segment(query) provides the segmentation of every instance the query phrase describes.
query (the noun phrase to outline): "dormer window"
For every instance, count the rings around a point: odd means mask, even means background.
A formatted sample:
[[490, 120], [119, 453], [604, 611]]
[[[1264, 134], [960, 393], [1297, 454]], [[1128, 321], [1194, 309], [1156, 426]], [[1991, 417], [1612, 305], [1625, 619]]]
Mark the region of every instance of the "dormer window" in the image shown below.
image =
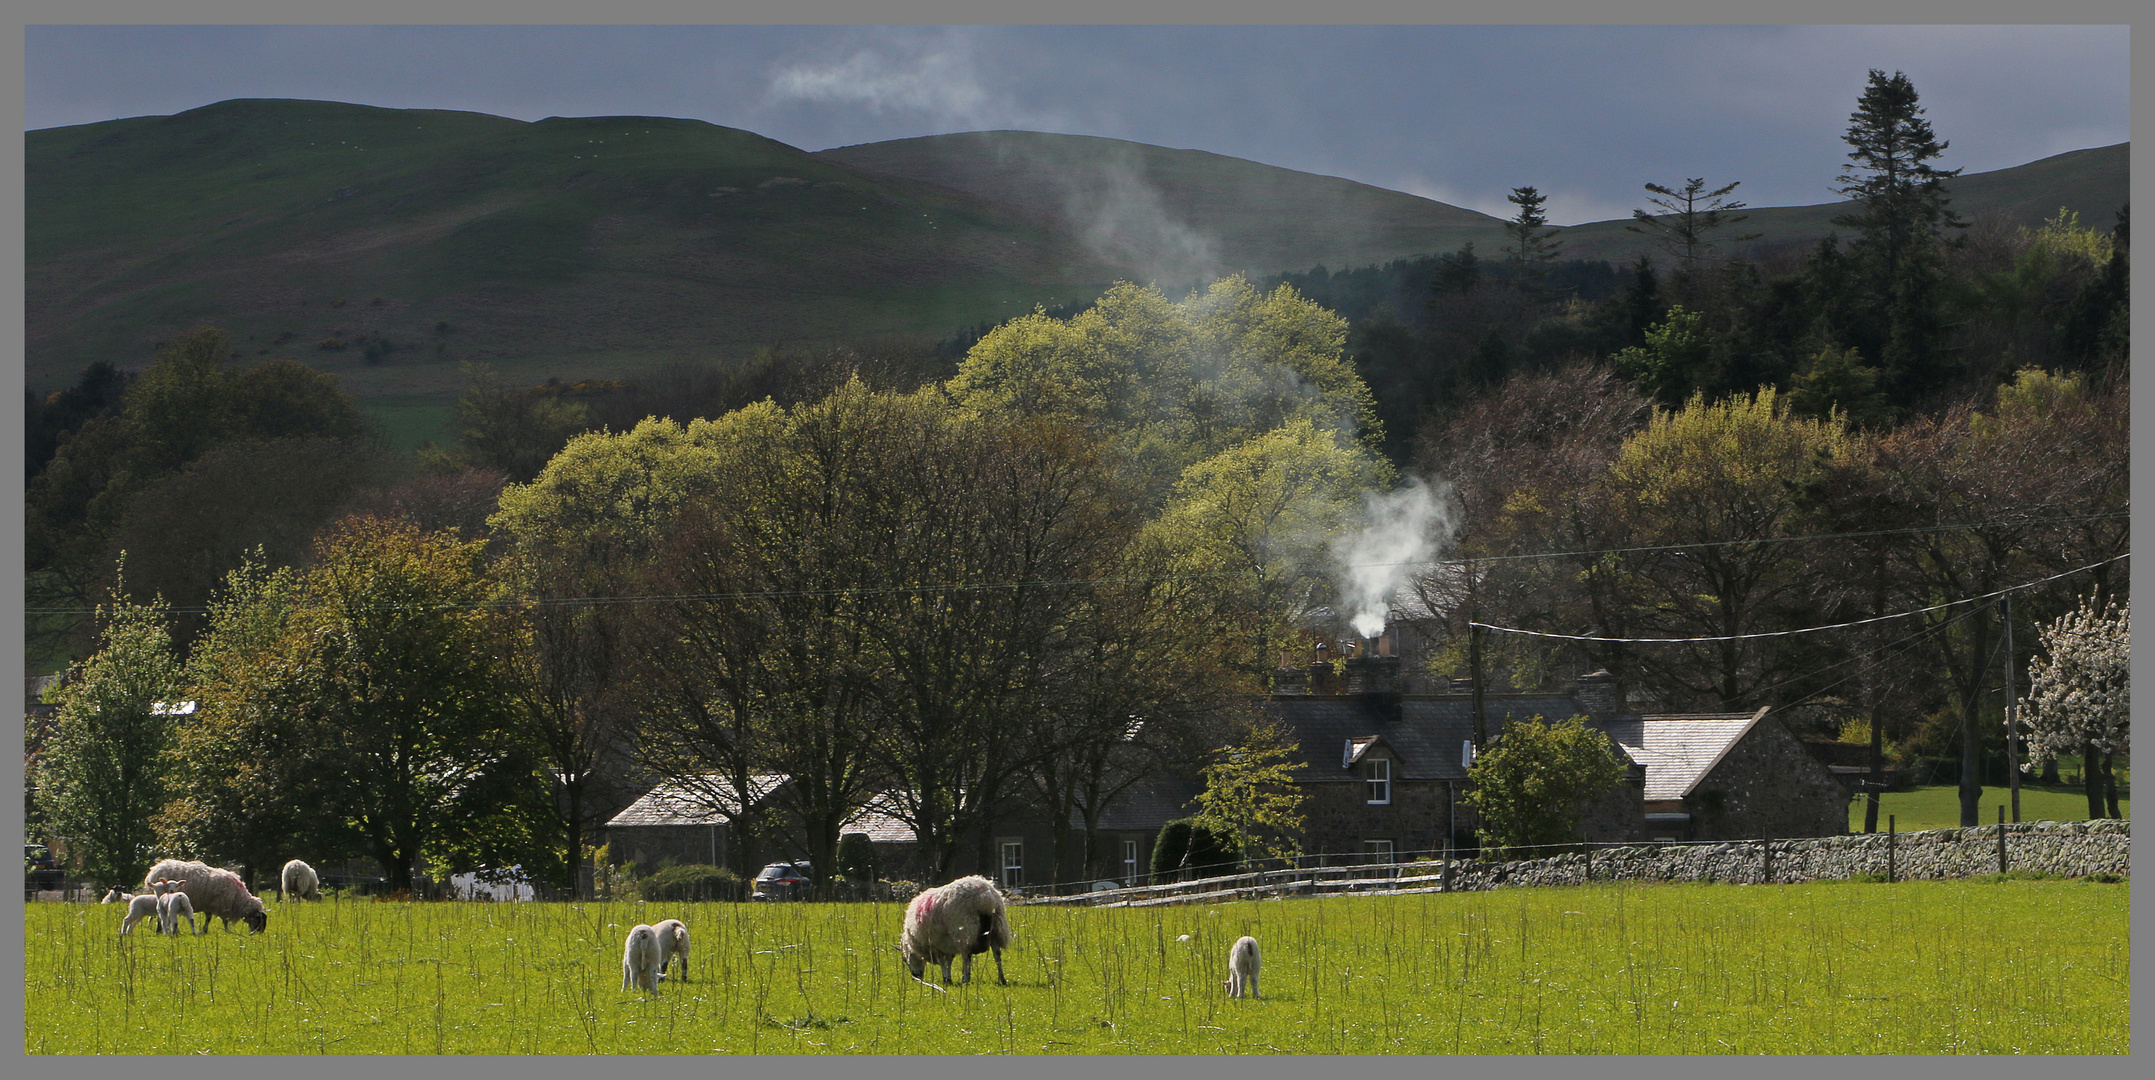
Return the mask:
[[1371, 758], [1363, 761], [1365, 778], [1367, 786], [1367, 802], [1372, 805], [1390, 804], [1390, 762], [1386, 758]]

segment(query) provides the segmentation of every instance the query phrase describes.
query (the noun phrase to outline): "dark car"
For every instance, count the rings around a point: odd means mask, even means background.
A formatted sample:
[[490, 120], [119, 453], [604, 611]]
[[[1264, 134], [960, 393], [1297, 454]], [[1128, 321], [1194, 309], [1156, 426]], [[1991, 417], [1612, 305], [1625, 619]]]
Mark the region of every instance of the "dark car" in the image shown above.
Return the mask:
[[61, 889], [64, 881], [64, 871], [58, 865], [50, 850], [41, 844], [25, 843], [26, 893]]
[[778, 862], [767, 865], [756, 877], [750, 899], [756, 901], [786, 900], [804, 898], [811, 881], [808, 862]]

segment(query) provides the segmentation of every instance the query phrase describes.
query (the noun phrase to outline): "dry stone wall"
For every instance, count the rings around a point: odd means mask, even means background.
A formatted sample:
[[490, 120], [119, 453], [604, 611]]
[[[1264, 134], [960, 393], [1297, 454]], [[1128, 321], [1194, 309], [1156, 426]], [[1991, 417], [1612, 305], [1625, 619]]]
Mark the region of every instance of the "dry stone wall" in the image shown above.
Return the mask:
[[[1457, 891], [1539, 885], [1568, 885], [1615, 880], [1752, 883], [1785, 883], [1888, 875], [1889, 840], [1885, 833], [1822, 838], [1678, 845], [1639, 845], [1507, 863], [1460, 862], [1453, 865], [1452, 888]], [[2038, 822], [1902, 833], [1890, 841], [1890, 872], [1896, 881], [1959, 878], [2000, 872], [1998, 830], [2005, 829], [2005, 869], [2073, 876], [2106, 873], [2129, 876], [2129, 821], [2097, 820], [2081, 822]]]

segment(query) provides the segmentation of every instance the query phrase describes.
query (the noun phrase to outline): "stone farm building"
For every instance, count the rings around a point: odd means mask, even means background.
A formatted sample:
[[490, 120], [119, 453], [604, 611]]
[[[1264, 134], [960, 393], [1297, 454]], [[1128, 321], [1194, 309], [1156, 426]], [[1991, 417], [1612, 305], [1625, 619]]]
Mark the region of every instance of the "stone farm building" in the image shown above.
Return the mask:
[[[1846, 831], [1849, 788], [1766, 708], [1744, 713], [1626, 714], [1613, 678], [1604, 672], [1579, 677], [1575, 693], [1490, 693], [1483, 695], [1487, 734], [1495, 739], [1509, 722], [1537, 717], [1553, 723], [1577, 715], [1610, 737], [1630, 761], [1626, 783], [1582, 814], [1581, 839], [1600, 841], [1753, 839], [1839, 835]], [[1346, 660], [1344, 678], [1336, 680], [1284, 668], [1264, 711], [1293, 734], [1300, 747], [1300, 782], [1307, 790], [1305, 851], [1322, 859], [1353, 857], [1379, 861], [1454, 848], [1472, 848], [1476, 821], [1463, 800], [1476, 727], [1472, 691], [1412, 695], [1397, 692], [1397, 656], [1363, 656]]]

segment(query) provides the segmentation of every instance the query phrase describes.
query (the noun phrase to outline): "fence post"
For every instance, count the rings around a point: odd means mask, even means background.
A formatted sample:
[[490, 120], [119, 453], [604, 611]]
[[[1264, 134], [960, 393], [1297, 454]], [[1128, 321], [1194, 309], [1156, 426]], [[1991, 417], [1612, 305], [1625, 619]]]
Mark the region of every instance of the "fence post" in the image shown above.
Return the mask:
[[1591, 841], [1586, 841], [1584, 845], [1585, 859], [1585, 880], [1588, 884], [1592, 881], [1592, 852]]
[[1773, 871], [1772, 867], [1773, 855], [1769, 840], [1760, 840], [1762, 855], [1762, 884], [1771, 884], [1773, 880]]
[[1448, 838], [1444, 851], [1444, 860], [1442, 868], [1442, 891], [1448, 894], [1452, 891], [1453, 881], [1453, 848]]
[[1998, 809], [1998, 849], [1999, 871], [2003, 875], [2007, 870], [2006, 823], [2005, 819], [2006, 811], [2006, 806], [2001, 803]]
[[1888, 815], [1888, 883], [1893, 883], [1896, 879], [1896, 840], [1895, 815]]

